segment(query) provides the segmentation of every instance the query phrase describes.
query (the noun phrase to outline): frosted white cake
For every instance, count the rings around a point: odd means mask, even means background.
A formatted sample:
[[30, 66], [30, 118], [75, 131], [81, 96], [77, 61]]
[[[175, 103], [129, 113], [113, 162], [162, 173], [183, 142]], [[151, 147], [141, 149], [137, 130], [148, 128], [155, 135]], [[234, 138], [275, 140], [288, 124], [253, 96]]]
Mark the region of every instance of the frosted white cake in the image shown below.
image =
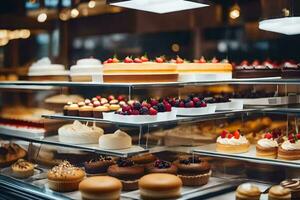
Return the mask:
[[70, 70], [71, 74], [71, 76], [91, 75], [96, 74], [102, 74], [103, 70], [103, 67], [100, 60], [92, 58], [87, 58], [85, 59], [81, 59], [77, 61], [76, 65], [71, 66]]
[[31, 76], [37, 76], [60, 75], [69, 75], [69, 71], [65, 70], [65, 68], [63, 65], [59, 64], [52, 64], [49, 58], [45, 57], [44, 57], [31, 65], [29, 69], [28, 75]]
[[106, 134], [100, 137], [99, 140], [99, 147], [105, 149], [115, 150], [124, 149], [130, 148], [132, 145], [132, 140], [130, 136], [126, 133], [120, 130], [118, 130], [113, 133], [114, 134]]

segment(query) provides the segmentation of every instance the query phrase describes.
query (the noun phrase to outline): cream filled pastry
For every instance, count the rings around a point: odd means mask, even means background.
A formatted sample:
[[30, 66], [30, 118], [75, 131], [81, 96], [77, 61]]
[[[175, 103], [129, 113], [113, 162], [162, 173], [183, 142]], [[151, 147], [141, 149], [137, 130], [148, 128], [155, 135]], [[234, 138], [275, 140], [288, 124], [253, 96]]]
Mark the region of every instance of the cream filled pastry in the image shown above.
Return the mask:
[[229, 153], [241, 153], [249, 151], [250, 144], [246, 137], [240, 134], [239, 131], [235, 131], [235, 132], [231, 134], [231, 133], [225, 130], [224, 130], [218, 138], [217, 137], [216, 151], [220, 152]]
[[299, 133], [294, 135], [292, 134], [289, 135], [288, 140], [284, 141], [280, 146], [278, 152], [278, 157], [279, 159], [288, 160], [300, 160], [300, 140], [296, 139], [299, 137], [300, 139], [300, 135]]
[[60, 142], [71, 143], [77, 144], [92, 143], [97, 143], [97, 140], [98, 142], [100, 136], [102, 136], [104, 132], [103, 129], [95, 126], [88, 126], [83, 124], [76, 120], [73, 124], [64, 125], [58, 129], [59, 139]]
[[275, 138], [274, 139], [271, 133], [266, 133], [263, 139], [258, 140], [256, 147], [256, 156], [260, 157], [269, 158], [275, 158], [277, 157], [278, 147], [278, 143]]
[[130, 148], [132, 145], [132, 140], [130, 136], [125, 132], [120, 130], [118, 130], [111, 134], [106, 134], [100, 137], [99, 140], [99, 146], [104, 149], [109, 149], [113, 150]]

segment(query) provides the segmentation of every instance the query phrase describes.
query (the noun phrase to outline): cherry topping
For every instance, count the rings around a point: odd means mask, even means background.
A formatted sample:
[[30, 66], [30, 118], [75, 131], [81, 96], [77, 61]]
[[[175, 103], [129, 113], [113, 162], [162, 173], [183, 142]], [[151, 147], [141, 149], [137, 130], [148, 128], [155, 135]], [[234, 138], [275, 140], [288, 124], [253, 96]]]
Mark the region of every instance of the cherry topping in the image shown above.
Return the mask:
[[273, 135], [272, 134], [268, 132], [268, 133], [265, 134], [264, 138], [268, 139], [272, 139]]
[[171, 167], [171, 163], [166, 161], [160, 160], [156, 160], [154, 163], [154, 167], [161, 169], [170, 168]]

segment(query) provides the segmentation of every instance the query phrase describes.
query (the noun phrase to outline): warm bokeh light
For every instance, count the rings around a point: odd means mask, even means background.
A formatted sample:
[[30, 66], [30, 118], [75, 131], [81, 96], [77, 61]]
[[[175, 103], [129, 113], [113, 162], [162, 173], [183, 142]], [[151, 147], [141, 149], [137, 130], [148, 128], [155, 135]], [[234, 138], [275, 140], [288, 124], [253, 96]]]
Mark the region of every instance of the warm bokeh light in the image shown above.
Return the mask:
[[173, 44], [172, 44], [171, 48], [173, 52], [179, 52], [180, 48], [179, 44], [175, 43]]
[[234, 4], [230, 9], [229, 13], [229, 17], [232, 19], [238, 19], [236, 18], [240, 17], [240, 8], [238, 4]]
[[7, 39], [1, 38], [0, 41], [0, 46], [4, 46], [10, 41]]
[[21, 29], [19, 32], [20, 39], [21, 38], [25, 39], [29, 38], [31, 33], [30, 34], [30, 30], [26, 29]]
[[47, 14], [45, 13], [40, 13], [37, 18], [37, 21], [41, 23], [45, 22], [47, 18]]
[[76, 18], [79, 14], [79, 13], [78, 9], [74, 8], [71, 10], [71, 16], [72, 18]]
[[94, 8], [96, 6], [96, 2], [94, 0], [90, 0], [88, 4], [89, 9], [90, 8]]
[[69, 16], [67, 12], [62, 11], [61, 13], [60, 11], [59, 18], [63, 21], [67, 21], [69, 18]]

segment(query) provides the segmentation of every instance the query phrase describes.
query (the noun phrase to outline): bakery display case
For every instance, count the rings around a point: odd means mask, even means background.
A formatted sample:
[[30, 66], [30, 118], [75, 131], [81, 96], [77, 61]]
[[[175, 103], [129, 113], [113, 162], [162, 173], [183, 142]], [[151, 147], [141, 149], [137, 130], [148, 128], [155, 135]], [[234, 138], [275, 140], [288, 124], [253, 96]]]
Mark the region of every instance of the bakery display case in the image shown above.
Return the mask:
[[[236, 195], [255, 195], [265, 200], [270, 195], [296, 195], [299, 182], [297, 178], [300, 162], [298, 153], [299, 105], [299, 83], [297, 79], [285, 80], [278, 78], [258, 78], [256, 79], [237, 79], [217, 81], [149, 83], [108, 83], [86, 82], [28, 81], [0, 82], [1, 94], [1, 159], [0, 187], [5, 189], [5, 195], [28, 199], [71, 199], [94, 198], [90, 195], [106, 194], [123, 199], [140, 199], [154, 196], [159, 199], [164, 197], [183, 199], [234, 199]], [[108, 194], [104, 186], [96, 183], [110, 184], [111, 189]], [[161, 184], [160, 179], [166, 181], [166, 185]], [[157, 190], [163, 191], [157, 195]], [[92, 193], [93, 189], [99, 193]], [[105, 177], [98, 175], [110, 175]]]

